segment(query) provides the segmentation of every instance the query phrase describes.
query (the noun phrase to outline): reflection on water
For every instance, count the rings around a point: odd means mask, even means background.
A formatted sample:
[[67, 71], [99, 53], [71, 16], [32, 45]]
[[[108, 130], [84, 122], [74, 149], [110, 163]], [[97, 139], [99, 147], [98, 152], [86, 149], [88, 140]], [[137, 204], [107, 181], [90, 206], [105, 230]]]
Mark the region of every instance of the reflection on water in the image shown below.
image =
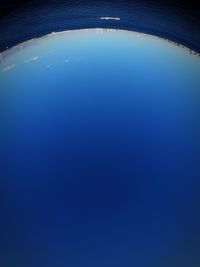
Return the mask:
[[1, 241], [3, 248], [3, 266], [87, 266], [197, 266], [200, 262], [198, 252], [200, 248], [199, 211], [200, 161], [200, 75], [200, 58], [185, 48], [152, 36], [125, 31], [95, 29], [55, 33], [39, 39], [31, 40], [1, 54], [0, 74], [1, 86], [1, 135], [0, 144], [2, 153], [1, 178], [2, 197], [5, 201], [0, 209], [2, 217], [0, 225], [4, 231]]

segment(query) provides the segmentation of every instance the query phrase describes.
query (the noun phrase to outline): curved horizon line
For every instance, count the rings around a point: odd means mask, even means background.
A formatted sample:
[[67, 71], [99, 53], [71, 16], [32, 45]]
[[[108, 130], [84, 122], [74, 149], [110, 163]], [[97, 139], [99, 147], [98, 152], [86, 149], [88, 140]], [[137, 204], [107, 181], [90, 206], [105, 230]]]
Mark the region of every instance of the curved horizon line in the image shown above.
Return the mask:
[[167, 43], [183, 49], [188, 51], [191, 55], [194, 55], [200, 57], [200, 53], [189, 47], [181, 43], [175, 41], [168, 38], [162, 37], [158, 35], [144, 32], [119, 28], [107, 28], [99, 27], [95, 27], [93, 28], [85, 28], [61, 30], [51, 32], [40, 36], [34, 37], [16, 44], [11, 47], [7, 47], [4, 51], [0, 52], [0, 62], [1, 64], [3, 60], [9, 56], [9, 51], [11, 51], [15, 49], [17, 49], [21, 50], [23, 46], [29, 43], [31, 43], [35, 41], [42, 40], [40, 39], [51, 37], [55, 35], [60, 34], [72, 32], [85, 31], [92, 31], [96, 30], [107, 31], [114, 31], [127, 32], [135, 34], [144, 35], [142, 36], [154, 38], [161, 41], [167, 42]]

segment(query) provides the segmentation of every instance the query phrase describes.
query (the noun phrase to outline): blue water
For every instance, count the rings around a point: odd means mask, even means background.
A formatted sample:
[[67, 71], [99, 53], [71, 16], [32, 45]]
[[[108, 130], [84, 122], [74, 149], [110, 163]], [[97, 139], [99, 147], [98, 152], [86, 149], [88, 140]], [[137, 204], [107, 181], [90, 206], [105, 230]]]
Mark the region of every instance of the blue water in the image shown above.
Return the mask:
[[2, 254], [2, 267], [13, 266], [39, 267], [48, 266], [77, 266], [98, 267], [102, 266], [131, 267], [135, 266], [190, 267], [199, 266], [200, 260], [198, 253], [200, 246], [199, 214], [200, 158], [200, 59], [184, 48], [152, 36], [132, 32], [95, 29], [58, 33], [25, 43], [11, 50], [0, 64], [1, 132], [0, 136], [1, 158], [1, 168], [0, 191], [2, 199], [0, 209], [1, 218], [0, 225], [2, 234], [0, 243]]

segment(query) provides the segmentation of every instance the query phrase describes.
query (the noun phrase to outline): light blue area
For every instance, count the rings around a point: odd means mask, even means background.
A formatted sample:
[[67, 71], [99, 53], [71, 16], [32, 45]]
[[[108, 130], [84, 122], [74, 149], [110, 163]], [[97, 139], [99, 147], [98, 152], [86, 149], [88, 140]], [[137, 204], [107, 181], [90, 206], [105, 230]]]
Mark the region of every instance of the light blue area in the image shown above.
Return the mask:
[[[50, 266], [96, 266], [118, 266], [129, 267], [158, 266], [193, 267], [190, 262], [200, 262], [196, 252], [200, 246], [199, 216], [200, 156], [200, 58], [185, 48], [152, 36], [132, 32], [95, 29], [91, 30], [65, 32], [46, 36], [14, 48], [16, 52], [6, 56], [0, 65], [1, 133], [2, 176], [1, 181], [8, 204], [4, 205], [1, 212], [5, 229], [3, 239], [8, 241], [4, 249], [11, 254], [17, 249], [9, 243], [17, 244], [18, 252], [13, 261], [24, 262], [19, 266], [44, 266], [42, 260]], [[9, 224], [9, 215], [12, 219], [12, 225]], [[29, 257], [23, 259], [27, 252]]]

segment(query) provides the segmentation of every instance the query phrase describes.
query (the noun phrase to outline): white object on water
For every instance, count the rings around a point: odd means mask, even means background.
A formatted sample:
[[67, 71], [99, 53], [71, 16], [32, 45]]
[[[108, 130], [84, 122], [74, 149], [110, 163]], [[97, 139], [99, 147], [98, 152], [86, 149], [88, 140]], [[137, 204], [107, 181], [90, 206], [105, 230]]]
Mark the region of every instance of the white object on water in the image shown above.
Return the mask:
[[100, 17], [101, 20], [120, 20], [120, 18], [118, 17]]

